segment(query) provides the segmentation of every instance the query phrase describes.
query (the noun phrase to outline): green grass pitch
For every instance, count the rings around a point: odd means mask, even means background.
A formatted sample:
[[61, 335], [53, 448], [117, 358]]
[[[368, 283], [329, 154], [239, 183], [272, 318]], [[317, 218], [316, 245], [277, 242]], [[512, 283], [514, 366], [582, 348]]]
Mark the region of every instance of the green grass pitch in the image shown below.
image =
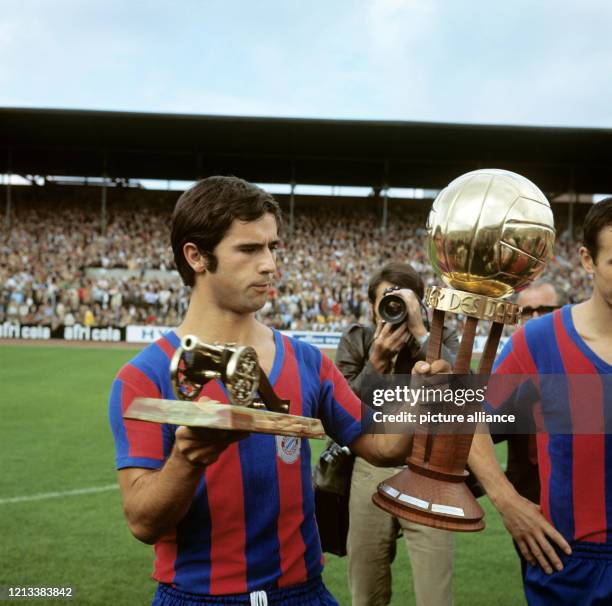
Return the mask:
[[[110, 489], [100, 492], [7, 503], [10, 498], [107, 486], [116, 483], [113, 445], [107, 419], [107, 398], [111, 382], [117, 370], [137, 350], [102, 348], [79, 348], [27, 345], [1, 345], [0, 362], [2, 382], [0, 437], [1, 451], [0, 500], [0, 585], [71, 586], [76, 588], [73, 604], [128, 606], [150, 604], [156, 586], [149, 576], [152, 569], [152, 548], [134, 540], [124, 523], [118, 489]], [[524, 605], [518, 561], [509, 536], [485, 497], [481, 501], [487, 513], [487, 529], [481, 533], [457, 535], [454, 585], [455, 605]], [[414, 604], [408, 560], [401, 542], [393, 565], [394, 587], [393, 606]], [[324, 580], [342, 606], [350, 605], [346, 574], [346, 560], [328, 556]], [[314, 457], [319, 453], [323, 443], [318, 441], [313, 443]]]

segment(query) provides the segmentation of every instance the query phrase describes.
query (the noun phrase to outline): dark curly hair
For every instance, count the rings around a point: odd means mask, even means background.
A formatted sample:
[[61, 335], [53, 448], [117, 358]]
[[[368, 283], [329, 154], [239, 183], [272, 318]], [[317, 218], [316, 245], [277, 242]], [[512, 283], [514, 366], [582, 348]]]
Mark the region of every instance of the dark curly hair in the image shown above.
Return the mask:
[[171, 222], [171, 242], [176, 266], [184, 283], [189, 286], [193, 286], [195, 282], [195, 273], [185, 258], [183, 248], [186, 243], [193, 243], [207, 259], [207, 269], [212, 272], [216, 271], [217, 259], [213, 253], [216, 246], [221, 242], [234, 220], [255, 221], [267, 213], [273, 214], [279, 226], [281, 222], [281, 212], [277, 201], [269, 194], [257, 186], [235, 176], [212, 176], [198, 182], [180, 196], [173, 211]]
[[608, 226], [612, 226], [612, 197], [607, 197], [592, 206], [589, 210], [585, 218], [583, 225], [583, 244], [589, 252], [594, 263], [596, 263], [599, 250], [599, 235], [602, 230]]

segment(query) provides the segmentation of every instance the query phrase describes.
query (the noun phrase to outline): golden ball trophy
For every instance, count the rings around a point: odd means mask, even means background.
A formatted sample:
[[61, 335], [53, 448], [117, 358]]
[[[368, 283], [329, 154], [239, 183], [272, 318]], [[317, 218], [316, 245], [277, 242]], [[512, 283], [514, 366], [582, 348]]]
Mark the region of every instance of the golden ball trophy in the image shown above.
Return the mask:
[[[433, 269], [446, 285], [442, 288], [434, 287], [427, 289], [425, 301], [434, 310], [426, 361], [440, 359], [445, 312], [465, 315], [463, 334], [452, 373], [468, 375], [478, 320], [491, 321], [491, 328], [479, 363], [478, 374], [490, 374], [504, 325], [518, 323], [519, 307], [503, 299], [527, 285], [539, 275], [552, 255], [555, 236], [553, 217], [549, 202], [544, 195], [531, 181], [513, 172], [495, 169], [482, 169], [465, 174], [451, 182], [435, 199], [427, 221], [428, 253]], [[478, 531], [484, 528], [484, 512], [464, 482], [469, 473], [465, 470], [476, 424], [448, 427], [417, 425], [406, 469], [381, 484], [372, 498], [376, 505], [395, 516], [432, 527], [457, 531]]]

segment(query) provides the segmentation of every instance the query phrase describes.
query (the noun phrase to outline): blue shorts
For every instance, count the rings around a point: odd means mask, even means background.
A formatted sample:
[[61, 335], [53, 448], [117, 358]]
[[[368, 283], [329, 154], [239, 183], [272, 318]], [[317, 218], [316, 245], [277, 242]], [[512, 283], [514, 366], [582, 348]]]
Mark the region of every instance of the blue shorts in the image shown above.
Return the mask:
[[529, 606], [600, 606], [612, 604], [612, 545], [583, 542], [571, 543], [572, 555], [559, 554], [565, 569], [548, 575], [538, 566], [528, 566], [524, 580], [525, 594]]
[[153, 601], [152, 606], [285, 606], [339, 606], [337, 602], [324, 585], [320, 577], [302, 584], [280, 589], [271, 589], [264, 591], [256, 591], [249, 593], [218, 596], [214, 595], [200, 595], [181, 592], [167, 584], [160, 584]]

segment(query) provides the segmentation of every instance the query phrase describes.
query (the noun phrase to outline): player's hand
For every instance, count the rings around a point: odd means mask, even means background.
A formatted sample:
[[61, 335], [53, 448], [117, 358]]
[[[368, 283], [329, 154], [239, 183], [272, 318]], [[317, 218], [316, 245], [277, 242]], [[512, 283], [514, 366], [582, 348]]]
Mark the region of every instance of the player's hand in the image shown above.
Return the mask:
[[416, 362], [412, 370], [413, 375], [430, 376], [440, 374], [448, 374], [452, 373], [452, 369], [450, 363], [445, 360], [439, 359], [432, 362], [431, 364], [424, 361]]
[[410, 335], [406, 322], [403, 322], [397, 327], [387, 323], [381, 323], [376, 331], [370, 354], [370, 362], [375, 367], [378, 372], [385, 372], [388, 364], [393, 357], [399, 353], [406, 343]]
[[[210, 465], [216, 461], [224, 450], [232, 443], [240, 440], [248, 436], [248, 432], [241, 432], [218, 429], [198, 427], [179, 426], [175, 434], [175, 447], [179, 454], [193, 466], [202, 467]], [[211, 399], [203, 395], [198, 401], [203, 402], [209, 401]]]
[[226, 448], [232, 443], [246, 437], [249, 433], [196, 427], [181, 426], [177, 428], [175, 435], [175, 446], [179, 454], [193, 466], [202, 467], [208, 466], [215, 462]]
[[544, 518], [539, 507], [527, 499], [517, 495], [502, 506], [498, 508], [505, 526], [512, 535], [525, 559], [532, 565], [539, 564], [547, 574], [552, 574], [553, 568], [559, 571], [564, 568], [551, 542], [556, 543], [566, 554], [571, 555], [571, 547], [560, 533]]

